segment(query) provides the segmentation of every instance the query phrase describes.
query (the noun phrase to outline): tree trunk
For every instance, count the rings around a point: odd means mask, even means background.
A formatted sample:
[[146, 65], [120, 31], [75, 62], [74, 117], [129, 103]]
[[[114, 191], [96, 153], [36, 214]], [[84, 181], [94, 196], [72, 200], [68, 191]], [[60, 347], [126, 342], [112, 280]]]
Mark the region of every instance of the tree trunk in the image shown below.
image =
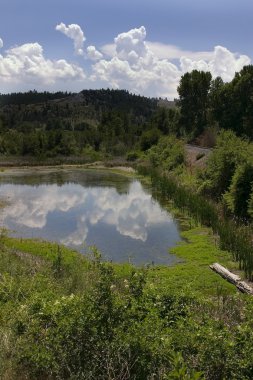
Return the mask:
[[217, 263], [212, 264], [214, 265], [210, 265], [210, 268], [221, 276], [228, 281], [236, 286], [240, 292], [245, 293], [253, 295], [253, 288], [250, 286], [244, 281], [243, 282], [239, 276], [232, 273], [227, 269], [221, 265]]

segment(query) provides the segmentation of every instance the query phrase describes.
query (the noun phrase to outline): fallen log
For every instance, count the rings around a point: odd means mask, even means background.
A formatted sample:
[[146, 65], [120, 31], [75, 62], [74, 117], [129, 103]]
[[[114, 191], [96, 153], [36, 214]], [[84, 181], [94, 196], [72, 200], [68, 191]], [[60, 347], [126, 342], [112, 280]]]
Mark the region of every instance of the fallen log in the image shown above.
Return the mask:
[[250, 286], [244, 281], [242, 281], [241, 277], [235, 274], [234, 274], [227, 269], [221, 265], [217, 263], [213, 263], [215, 264], [210, 265], [210, 268], [217, 273], [226, 280], [236, 286], [240, 292], [245, 293], [253, 295], [253, 288]]
[[240, 292], [245, 293], [253, 295], [253, 288], [246, 283], [247, 282], [242, 281], [240, 282], [236, 285], [239, 291], [242, 291]]

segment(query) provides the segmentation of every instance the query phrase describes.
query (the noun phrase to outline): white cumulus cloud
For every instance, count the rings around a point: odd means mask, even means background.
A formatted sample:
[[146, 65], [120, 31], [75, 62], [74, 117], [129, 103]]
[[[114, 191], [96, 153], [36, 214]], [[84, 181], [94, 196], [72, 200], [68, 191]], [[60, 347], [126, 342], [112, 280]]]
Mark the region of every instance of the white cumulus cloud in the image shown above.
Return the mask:
[[108, 60], [102, 59], [93, 65], [93, 74], [92, 79], [95, 80], [99, 79], [105, 82], [110, 83], [113, 88], [126, 88], [133, 92], [139, 93], [151, 96], [168, 96], [173, 98], [176, 94], [176, 89], [180, 76], [180, 72], [176, 65], [165, 59], [158, 59], [148, 46], [146, 42], [146, 28], [143, 26], [138, 29], [133, 29], [128, 32], [119, 34], [114, 41], [115, 46], [114, 51], [114, 56]]
[[161, 43], [159, 42], [155, 42], [147, 41], [146, 43], [149, 49], [154, 53], [157, 58], [162, 59], [179, 59], [183, 56], [186, 56], [191, 59], [197, 60], [206, 59], [208, 60], [212, 58], [212, 52], [208, 51], [198, 51], [196, 52], [188, 50], [184, 50], [174, 45]]
[[0, 48], [4, 47], [3, 46], [3, 41], [0, 37]]
[[87, 54], [88, 58], [95, 61], [99, 60], [103, 58], [103, 54], [102, 54], [95, 48], [96, 47], [91, 45], [87, 47]]
[[51, 60], [44, 57], [42, 45], [35, 43], [28, 43], [7, 50], [4, 56], [0, 54], [0, 77], [2, 82], [6, 84], [13, 84], [14, 86], [20, 84], [26, 84], [39, 86], [49, 86], [63, 80], [69, 80], [73, 81], [78, 80], [83, 80], [85, 76], [83, 69], [62, 59], [58, 60]]
[[198, 61], [187, 58], [189, 57], [184, 57], [180, 58], [181, 68], [184, 74], [184, 72], [195, 70], [194, 69], [206, 71], [210, 71], [214, 77], [220, 76], [225, 81], [231, 81], [233, 78], [235, 73], [241, 70], [245, 65], [250, 65], [251, 61], [249, 57], [245, 55], [241, 55], [234, 53], [230, 52], [227, 48], [220, 46], [216, 46], [209, 60], [198, 60]]
[[126, 33], [122, 33], [117, 36], [114, 40], [116, 48], [116, 52], [119, 59], [130, 61], [146, 56], [149, 52], [145, 42], [146, 34], [146, 30], [144, 26], [141, 26], [139, 29], [135, 28]]
[[61, 23], [57, 25], [55, 29], [61, 32], [74, 41], [74, 43], [75, 53], [79, 55], [83, 55], [84, 51], [83, 50], [83, 44], [86, 39], [83, 32], [81, 28], [78, 24], [71, 24], [67, 26], [63, 23]]
[[210, 70], [214, 76], [221, 76], [224, 81], [230, 81], [233, 77], [235, 73], [241, 70], [243, 66], [248, 65], [252, 62], [249, 57], [245, 55], [241, 55], [230, 52], [227, 48], [220, 46], [216, 46], [214, 49], [214, 57], [209, 63]]
[[[233, 79], [235, 72], [240, 71], [244, 65], [250, 64], [250, 58], [244, 55], [233, 53], [224, 47], [220, 46], [216, 46], [213, 51], [205, 52], [199, 52], [185, 51], [175, 46], [163, 44], [155, 42], [146, 41], [146, 28], [142, 26], [120, 34], [114, 39], [114, 43], [103, 46], [102, 51], [108, 57], [97, 61], [93, 66], [93, 73], [91, 77], [93, 81], [99, 80], [108, 85], [115, 88], [125, 88], [131, 91], [149, 96], [158, 96], [172, 98], [177, 97], [177, 87], [180, 79], [183, 74], [188, 71], [196, 70], [210, 71], [214, 77], [221, 76], [225, 82]], [[171, 63], [171, 59], [179, 61]]]
[[[66, 25], [62, 22], [56, 26], [56, 30], [61, 32], [74, 41], [75, 53], [92, 62], [84, 63], [89, 76], [85, 75], [83, 68], [76, 64], [69, 62], [65, 59], [53, 60], [45, 57], [42, 46], [38, 43], [28, 43], [10, 49], [0, 55], [0, 77], [2, 85], [2, 91], [10, 91], [25, 90], [33, 88], [50, 90], [62, 88], [74, 91], [79, 91], [83, 88], [94, 88], [105, 87], [126, 89], [131, 92], [152, 97], [166, 97], [170, 99], [177, 97], [177, 88], [182, 75], [195, 69], [212, 72], [213, 77], [221, 76], [224, 81], [231, 81], [235, 73], [241, 70], [245, 65], [251, 64], [251, 59], [247, 56], [229, 51], [226, 47], [216, 46], [210, 51], [198, 51], [184, 50], [176, 46], [147, 40], [147, 33], [145, 27], [135, 28], [123, 33], [118, 34], [113, 41], [99, 48], [93, 45], [84, 48], [85, 36], [79, 25], [75, 24]], [[0, 38], [0, 48], [4, 47], [3, 42]]]

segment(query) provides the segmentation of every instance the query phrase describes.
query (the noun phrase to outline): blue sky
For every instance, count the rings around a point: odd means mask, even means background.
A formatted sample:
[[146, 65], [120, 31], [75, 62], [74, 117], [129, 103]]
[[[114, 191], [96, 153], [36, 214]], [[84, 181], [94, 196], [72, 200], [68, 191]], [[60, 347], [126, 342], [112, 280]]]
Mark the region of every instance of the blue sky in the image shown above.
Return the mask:
[[[0, 92], [19, 91], [35, 88], [39, 90], [49, 89], [54, 91], [59, 89], [77, 91], [83, 88], [96, 88], [103, 87], [126, 88], [133, 92], [144, 94], [150, 96], [166, 96], [172, 99], [176, 94], [176, 87], [182, 74], [195, 68], [212, 71], [213, 76], [221, 75], [224, 80], [231, 80], [235, 71], [240, 70], [244, 64], [252, 63], [253, 56], [253, 45], [252, 41], [253, 29], [252, 17], [253, 13], [253, 2], [249, 0], [212, 0], [166, 0], [43, 0], [1, 0], [0, 25], [0, 80]], [[80, 52], [74, 49], [75, 38], [79, 38]], [[81, 32], [84, 38], [80, 44]], [[59, 27], [56, 31], [56, 25], [66, 25]], [[116, 44], [113, 40], [119, 36]]]

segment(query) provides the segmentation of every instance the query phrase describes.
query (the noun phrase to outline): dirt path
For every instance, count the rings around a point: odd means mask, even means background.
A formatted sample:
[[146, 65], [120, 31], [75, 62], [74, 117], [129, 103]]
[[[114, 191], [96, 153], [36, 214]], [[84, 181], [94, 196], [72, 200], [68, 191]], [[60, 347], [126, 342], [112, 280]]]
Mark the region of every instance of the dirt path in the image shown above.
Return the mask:
[[197, 167], [201, 168], [205, 167], [206, 161], [207, 159], [210, 155], [213, 149], [201, 147], [194, 145], [186, 144], [185, 147], [187, 164], [191, 167]]

